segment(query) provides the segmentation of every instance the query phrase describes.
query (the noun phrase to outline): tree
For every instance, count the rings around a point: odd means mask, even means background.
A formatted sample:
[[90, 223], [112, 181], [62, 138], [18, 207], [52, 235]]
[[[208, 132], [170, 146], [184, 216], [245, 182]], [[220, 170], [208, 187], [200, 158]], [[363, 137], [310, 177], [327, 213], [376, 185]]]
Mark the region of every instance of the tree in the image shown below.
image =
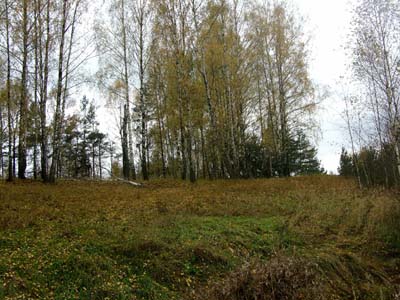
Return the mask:
[[190, 23], [188, 20], [188, 14], [190, 7], [190, 2], [183, 0], [176, 1], [166, 0], [154, 3], [157, 13], [157, 30], [162, 41], [161, 46], [167, 60], [167, 85], [168, 97], [172, 100], [168, 104], [168, 113], [171, 113], [170, 123], [175, 139], [179, 140], [179, 144], [175, 148], [180, 159], [181, 165], [181, 177], [184, 181], [189, 177], [190, 181], [194, 182], [196, 178], [194, 167], [193, 154], [193, 128], [191, 122], [193, 111], [193, 100], [191, 97], [190, 91], [193, 86], [193, 65], [192, 54], [189, 47], [190, 35]]
[[253, 89], [256, 91], [259, 111], [258, 115], [263, 128], [262, 132], [270, 132], [271, 146], [269, 152], [280, 160], [280, 176], [290, 176], [289, 154], [290, 138], [298, 130], [306, 130], [313, 126], [314, 122], [310, 118], [315, 110], [317, 104], [314, 95], [314, 86], [309, 76], [307, 43], [308, 39], [305, 35], [301, 25], [303, 20], [297, 18], [286, 2], [282, 1], [272, 4], [260, 5], [256, 4], [248, 16], [249, 24], [248, 37], [252, 51], [250, 55], [255, 73], [257, 77], [254, 82], [257, 86]]
[[[74, 35], [77, 24], [78, 11], [82, 2], [81, 0], [69, 1], [63, 0], [61, 11], [61, 24], [59, 29], [60, 35], [58, 57], [57, 84], [56, 91], [56, 104], [53, 123], [53, 138], [52, 145], [53, 151], [49, 177], [49, 182], [54, 183], [56, 179], [56, 175], [58, 164], [60, 157], [60, 146], [62, 134], [62, 126], [64, 119], [65, 109], [65, 105], [68, 93], [68, 81], [70, 74], [69, 70], [71, 61], [71, 56], [74, 39]], [[69, 37], [69, 45], [66, 45], [67, 39]]]
[[27, 144], [26, 146], [27, 138], [28, 116], [28, 97], [27, 87], [28, 65], [28, 55], [30, 40], [29, 42], [30, 26], [28, 16], [28, 0], [23, 0], [22, 3], [22, 52], [21, 91], [19, 107], [19, 118], [20, 116], [19, 125], [19, 130], [18, 139], [19, 143], [18, 148], [18, 177], [21, 179], [26, 179], [25, 175], [27, 164]]
[[7, 103], [8, 137], [8, 176], [7, 180], [10, 182], [14, 180], [15, 175], [13, 161], [14, 163], [13, 149], [12, 144], [13, 146], [12, 131], [12, 110], [11, 87], [11, 66], [10, 33], [10, 20], [9, 1], [5, 0], [5, 4], [6, 34], [7, 70], [6, 89], [7, 98]]
[[304, 132], [298, 130], [294, 136], [290, 137], [289, 142], [289, 148], [288, 152], [289, 160], [289, 171], [291, 175], [305, 175], [322, 174], [326, 172], [321, 167], [320, 162], [317, 157], [317, 149], [313, 146], [311, 144]]
[[53, 149], [52, 160], [50, 169], [49, 180], [52, 183], [54, 183], [56, 179], [56, 174], [60, 148], [61, 131], [62, 117], [61, 113], [62, 105], [63, 79], [64, 71], [65, 65], [64, 67], [65, 35], [66, 35], [68, 7], [67, 0], [63, 0], [62, 5], [61, 19], [60, 38], [59, 52], [58, 65], [58, 74], [56, 96], [56, 106], [53, 124], [54, 129], [53, 134]]
[[146, 140], [147, 142], [148, 110], [146, 99], [146, 83], [145, 81], [150, 57], [149, 46], [149, 29], [151, 29], [150, 20], [151, 22], [151, 9], [149, 1], [145, 0], [138, 0], [133, 5], [133, 16], [135, 20], [136, 31], [135, 29], [133, 35], [135, 41], [134, 50], [136, 60], [138, 77], [139, 77], [139, 101], [138, 106], [140, 113], [140, 136], [141, 158], [141, 166], [142, 176], [145, 181], [149, 179], [147, 164], [147, 157], [146, 153], [147, 149]]
[[116, 0], [111, 2], [109, 8], [110, 18], [107, 23], [108, 27], [101, 25], [99, 20], [96, 23], [95, 30], [98, 54], [100, 54], [100, 63], [102, 67], [98, 75], [100, 84], [102, 89], [108, 92], [115, 105], [122, 106], [120, 120], [120, 130], [122, 154], [122, 162], [123, 176], [125, 179], [136, 178], [136, 172], [134, 164], [133, 142], [131, 101], [132, 85], [132, 73], [133, 75], [132, 62], [134, 57], [132, 44], [135, 37], [132, 36], [132, 21], [136, 19], [132, 14], [132, 10], [127, 9], [128, 5], [125, 0]]
[[48, 88], [49, 84], [50, 62], [50, 53], [52, 49], [53, 39], [51, 29], [51, 0], [46, 1], [36, 0], [35, 3], [35, 41], [34, 45], [35, 49], [35, 97], [39, 97], [39, 110], [40, 130], [39, 134], [40, 138], [40, 148], [41, 177], [44, 182], [48, 182], [48, 140], [47, 117]]
[[400, 44], [399, 40], [400, 16], [400, 3], [396, 1], [374, 0], [363, 0], [355, 7], [354, 14], [352, 44], [354, 76], [367, 92], [362, 96], [363, 104], [368, 109], [375, 128], [367, 128], [375, 130], [377, 141], [372, 139], [371, 144], [379, 143], [379, 152], [385, 153], [385, 145], [390, 144], [394, 150], [393, 154], [395, 162], [393, 166], [385, 166], [386, 182], [389, 182], [389, 175], [394, 167], [396, 174], [400, 175], [399, 125], [400, 91], [399, 86], [400, 74], [398, 68], [400, 64]]
[[[0, 168], [8, 161], [8, 176], [12, 181], [18, 164], [18, 176], [23, 178], [28, 175], [26, 170], [33, 170], [33, 177], [37, 178], [40, 172], [43, 182], [54, 182], [59, 177], [102, 177], [103, 163], [111, 146], [110, 165], [116, 164], [120, 156], [122, 163], [122, 176], [126, 179], [136, 179], [136, 163], [143, 179], [147, 180], [152, 176], [173, 177], [194, 182], [199, 178], [226, 178], [287, 176], [320, 171], [315, 148], [311, 144], [307, 135], [313, 127], [312, 116], [316, 106], [313, 84], [308, 75], [308, 39], [302, 28], [302, 21], [285, 1], [259, 3], [234, 0], [137, 0], [107, 0], [103, 14], [99, 14], [94, 27], [94, 35], [100, 67], [94, 79], [108, 101], [107, 106], [114, 111], [120, 136], [120, 147], [107, 145], [106, 138], [97, 125], [95, 109], [101, 102], [82, 99], [81, 112], [70, 114], [75, 99], [79, 99], [79, 85], [83, 83], [77, 71], [91, 57], [90, 41], [85, 41], [79, 26], [84, 20], [85, 0], [60, 1], [38, 0], [11, 1], [7, 0], [0, 11], [4, 15], [0, 38], [6, 46], [0, 48], [0, 58], [8, 68], [7, 76], [0, 78], [0, 88], [5, 91], [4, 98], [7, 105], [7, 129], [4, 125], [4, 105], [0, 105], [0, 150], [7, 146], [8, 151], [0, 151]], [[383, 133], [381, 146], [388, 139]], [[379, 110], [379, 117], [383, 116], [383, 105]]]
[[108, 142], [106, 142], [106, 135], [99, 130], [97, 122], [95, 101], [89, 101], [85, 95], [81, 100], [79, 109], [80, 111], [65, 118], [62, 140], [60, 147], [61, 156], [58, 163], [59, 174], [63, 177], [84, 178], [103, 178], [103, 159], [109, 150]]
[[353, 160], [352, 158], [345, 149], [343, 146], [340, 158], [340, 165], [338, 169], [338, 171], [339, 175], [344, 176], [352, 176], [354, 175], [354, 171]]

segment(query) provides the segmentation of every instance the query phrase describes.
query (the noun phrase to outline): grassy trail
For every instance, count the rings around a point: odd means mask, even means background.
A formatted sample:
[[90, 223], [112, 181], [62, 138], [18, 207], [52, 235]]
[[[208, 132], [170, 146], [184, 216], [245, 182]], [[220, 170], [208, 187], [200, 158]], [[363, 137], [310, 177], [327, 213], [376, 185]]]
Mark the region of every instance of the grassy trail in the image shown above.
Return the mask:
[[363, 191], [357, 189], [352, 180], [335, 177], [323, 176], [286, 179], [201, 182], [194, 185], [172, 181], [157, 181], [140, 188], [114, 183], [78, 182], [64, 182], [51, 186], [33, 182], [10, 184], [0, 183], [0, 299], [399, 299], [400, 269], [400, 197], [394, 192], [373, 190]]

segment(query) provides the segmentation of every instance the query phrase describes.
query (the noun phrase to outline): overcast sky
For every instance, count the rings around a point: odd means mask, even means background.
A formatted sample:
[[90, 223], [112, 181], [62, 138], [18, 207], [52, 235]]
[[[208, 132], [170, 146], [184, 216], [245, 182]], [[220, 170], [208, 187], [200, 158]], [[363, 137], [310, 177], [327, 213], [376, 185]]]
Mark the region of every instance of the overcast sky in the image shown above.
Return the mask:
[[344, 47], [348, 38], [349, 31], [349, 27], [351, 20], [351, 10], [355, 0], [292, 0], [299, 10], [301, 14], [307, 18], [306, 30], [311, 32], [312, 36], [311, 52], [311, 75], [314, 81], [320, 86], [324, 86], [329, 87], [330, 96], [324, 101], [318, 114], [322, 135], [318, 142], [319, 157], [324, 167], [329, 171], [336, 172], [339, 162], [341, 147], [347, 144], [347, 138], [341, 116], [343, 108], [343, 104], [338, 94], [339, 90], [338, 84], [340, 77], [346, 74], [349, 58], [346, 56]]

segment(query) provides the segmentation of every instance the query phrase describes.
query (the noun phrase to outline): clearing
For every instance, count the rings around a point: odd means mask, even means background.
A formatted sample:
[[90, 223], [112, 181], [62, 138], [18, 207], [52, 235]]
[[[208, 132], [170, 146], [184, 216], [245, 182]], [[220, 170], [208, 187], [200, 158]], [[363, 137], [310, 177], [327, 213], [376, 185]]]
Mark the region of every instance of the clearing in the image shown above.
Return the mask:
[[139, 188], [120, 183], [63, 181], [55, 185], [45, 185], [36, 182], [0, 183], [0, 299], [400, 299], [400, 196], [395, 192], [376, 190], [359, 190], [352, 180], [331, 176], [318, 176], [284, 179], [199, 182], [195, 185], [171, 180], [151, 182]]

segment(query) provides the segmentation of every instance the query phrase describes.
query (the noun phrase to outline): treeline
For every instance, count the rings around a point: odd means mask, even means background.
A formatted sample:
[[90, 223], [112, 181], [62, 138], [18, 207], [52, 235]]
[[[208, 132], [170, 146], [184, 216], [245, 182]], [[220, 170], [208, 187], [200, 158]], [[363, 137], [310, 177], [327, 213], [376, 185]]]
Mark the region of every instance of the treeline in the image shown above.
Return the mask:
[[379, 150], [373, 147], [365, 148], [355, 154], [349, 153], [343, 148], [340, 159], [339, 175], [344, 176], [351, 177], [357, 177], [360, 186], [370, 187], [371, 186], [382, 186], [391, 187], [398, 186], [400, 179], [398, 171], [396, 167], [397, 165], [395, 151], [392, 145], [384, 145], [383, 150]]
[[[315, 89], [308, 72], [308, 39], [302, 28], [303, 21], [285, 1], [260, 4], [256, 1], [220, 0], [108, 0], [96, 14], [96, 19], [89, 38], [84, 24], [89, 3], [84, 0], [5, 0], [0, 5], [1, 72], [0, 81], [0, 167], [2, 176], [12, 181], [16, 175], [22, 179], [29, 175], [51, 183], [60, 177], [87, 177], [122, 176], [127, 179], [158, 177], [173, 177], [194, 181], [198, 178], [234, 178], [287, 176], [322, 172], [314, 146], [310, 143], [309, 134], [314, 127], [313, 114], [316, 108]], [[99, 57], [97, 74], [89, 80], [99, 88], [118, 124], [120, 138], [118, 144], [100, 131], [95, 111], [96, 104], [83, 97], [79, 113], [73, 113], [67, 109], [78, 99], [79, 85], [87, 81], [79, 72], [94, 52]], [[112, 117], [103, 115], [101, 121], [111, 123]]]
[[[139, 147], [140, 167], [143, 179], [150, 173], [159, 176], [171, 176], [194, 181], [197, 177], [210, 178], [225, 178], [267, 176], [287, 176], [305, 171], [292, 166], [314, 162], [314, 171], [319, 171], [319, 165], [315, 166], [315, 155], [303, 157], [296, 154], [303, 151], [292, 151], [298, 144], [298, 132], [305, 133], [313, 124], [308, 118], [315, 108], [314, 88], [308, 74], [307, 38], [303, 34], [300, 21], [286, 3], [259, 5], [255, 1], [245, 6], [243, 1], [204, 1], [183, 0], [177, 1], [117, 1], [111, 2], [107, 23], [102, 17], [97, 23], [96, 29], [98, 52], [102, 57], [99, 75], [101, 85], [113, 103], [121, 107], [120, 124], [124, 167], [132, 163], [134, 140]], [[124, 169], [124, 177], [135, 177], [134, 165]], [[129, 113], [132, 103], [136, 104], [133, 116]], [[137, 136], [130, 133], [131, 120]]]
[[357, 176], [360, 186], [368, 186], [381, 185], [391, 187], [400, 185], [400, 78], [400, 2], [383, 0], [362, 0], [354, 10], [353, 35], [351, 42], [351, 47], [353, 55], [353, 81], [361, 91], [345, 97], [346, 108], [344, 113], [351, 144], [351, 151], [342, 150], [341, 165], [339, 169], [340, 174]]

